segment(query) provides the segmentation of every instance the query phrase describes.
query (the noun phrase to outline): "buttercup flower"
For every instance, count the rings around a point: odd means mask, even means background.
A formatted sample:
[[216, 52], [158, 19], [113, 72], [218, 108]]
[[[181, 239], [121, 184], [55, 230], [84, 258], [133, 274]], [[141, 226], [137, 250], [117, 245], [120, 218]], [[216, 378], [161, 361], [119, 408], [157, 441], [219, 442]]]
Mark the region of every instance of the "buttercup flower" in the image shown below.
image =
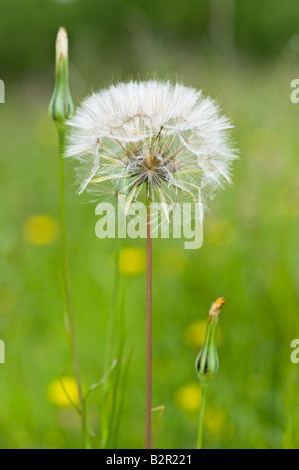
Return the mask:
[[133, 247], [126, 247], [121, 249], [119, 257], [118, 269], [122, 274], [133, 275], [143, 273], [146, 269], [146, 253], [144, 249]]
[[65, 156], [73, 157], [79, 161], [78, 175], [80, 186], [80, 193], [89, 186], [95, 189], [113, 181], [118, 181], [119, 191], [126, 195], [127, 200], [125, 209], [127, 213], [131, 202], [136, 199], [141, 189], [145, 186], [147, 197], [154, 201], [158, 198], [168, 220], [170, 211], [177, 201], [202, 202], [218, 187], [230, 182], [231, 163], [236, 157], [236, 153], [230, 144], [229, 131], [232, 127], [230, 121], [220, 113], [218, 106], [209, 98], [204, 98], [200, 91], [177, 84], [173, 86], [169, 82], [147, 81], [122, 83], [92, 95], [85, 100], [68, 123], [72, 127]]
[[199, 410], [201, 401], [201, 386], [197, 383], [191, 383], [178, 389], [175, 394], [174, 398], [176, 406], [186, 412], [191, 413], [197, 412]]
[[58, 379], [53, 380], [48, 386], [47, 393], [48, 391], [48, 397], [51, 402], [56, 405], [62, 407], [71, 407], [72, 405], [71, 401], [77, 405], [79, 404], [79, 398], [77, 385], [75, 379], [71, 377], [65, 377], [62, 379], [63, 385], [62, 385], [60, 380]]
[[29, 217], [25, 221], [23, 225], [23, 235], [26, 241], [34, 245], [46, 245], [52, 243], [56, 240], [58, 233], [58, 223], [52, 216], [44, 214], [38, 214]]

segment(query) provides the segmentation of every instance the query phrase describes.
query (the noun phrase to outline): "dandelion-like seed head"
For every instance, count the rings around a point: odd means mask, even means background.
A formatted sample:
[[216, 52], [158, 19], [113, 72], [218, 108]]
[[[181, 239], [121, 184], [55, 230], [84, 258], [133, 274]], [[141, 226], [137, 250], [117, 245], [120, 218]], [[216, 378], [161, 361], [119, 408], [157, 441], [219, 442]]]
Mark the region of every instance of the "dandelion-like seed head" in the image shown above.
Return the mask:
[[65, 156], [76, 158], [80, 163], [78, 170], [80, 193], [88, 187], [97, 191], [100, 186], [105, 187], [108, 182], [117, 182], [118, 191], [127, 196], [126, 212], [133, 200], [137, 199], [142, 188], [146, 186], [146, 195], [150, 200], [162, 203], [167, 215], [171, 207], [175, 207], [178, 201], [201, 202], [218, 187], [230, 182], [231, 163], [236, 157], [236, 151], [231, 147], [229, 135], [232, 126], [229, 120], [221, 114], [219, 108], [212, 99], [203, 97], [201, 92], [178, 84], [172, 86], [169, 82], [147, 81], [122, 83], [90, 96], [83, 102], [69, 122], [71, 130]]

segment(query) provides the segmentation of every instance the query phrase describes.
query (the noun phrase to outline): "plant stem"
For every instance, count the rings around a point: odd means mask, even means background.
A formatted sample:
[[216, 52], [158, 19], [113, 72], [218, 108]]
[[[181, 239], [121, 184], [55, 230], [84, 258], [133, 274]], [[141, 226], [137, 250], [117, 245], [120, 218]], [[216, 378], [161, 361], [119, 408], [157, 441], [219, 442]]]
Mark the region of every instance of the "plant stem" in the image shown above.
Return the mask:
[[62, 255], [62, 262], [63, 284], [66, 305], [67, 319], [68, 320], [67, 331], [69, 337], [71, 354], [73, 363], [73, 367], [78, 391], [79, 401], [79, 408], [82, 424], [82, 432], [85, 447], [89, 447], [86, 418], [86, 409], [83, 397], [83, 392], [78, 357], [76, 339], [74, 314], [71, 289], [70, 276], [67, 251], [66, 229], [65, 216], [64, 180], [63, 155], [65, 134], [64, 129], [58, 128], [59, 140], [59, 164], [60, 186], [60, 219], [61, 233]]
[[151, 226], [151, 206], [150, 208], [151, 200], [148, 196], [147, 205], [147, 240], [146, 244], [147, 248], [146, 250], [147, 254], [146, 281], [146, 448], [151, 449], [151, 417], [152, 395], [152, 249]]
[[[114, 344], [113, 338], [114, 330], [118, 296], [119, 284], [119, 264], [120, 242], [118, 236], [115, 241], [114, 273], [114, 275], [111, 304], [109, 314], [107, 332], [106, 342], [104, 356], [104, 376], [111, 366], [112, 357], [111, 359], [112, 344]], [[104, 384], [102, 390], [102, 397], [100, 415], [101, 413], [101, 444], [102, 448], [106, 448], [107, 442], [110, 438], [109, 434], [108, 417], [108, 392], [109, 384], [108, 379]]]
[[114, 275], [111, 304], [109, 314], [108, 322], [106, 343], [104, 357], [104, 375], [109, 368], [111, 364], [110, 364], [112, 360], [111, 355], [111, 347], [113, 343], [113, 339], [115, 318], [117, 305], [119, 285], [119, 261], [120, 245], [120, 241], [118, 237], [116, 237], [115, 244], [114, 267]]
[[208, 386], [206, 385], [202, 385], [201, 390], [202, 388], [201, 405], [199, 416], [198, 427], [197, 445], [197, 449], [202, 449], [203, 431], [204, 418], [206, 403], [207, 398]]

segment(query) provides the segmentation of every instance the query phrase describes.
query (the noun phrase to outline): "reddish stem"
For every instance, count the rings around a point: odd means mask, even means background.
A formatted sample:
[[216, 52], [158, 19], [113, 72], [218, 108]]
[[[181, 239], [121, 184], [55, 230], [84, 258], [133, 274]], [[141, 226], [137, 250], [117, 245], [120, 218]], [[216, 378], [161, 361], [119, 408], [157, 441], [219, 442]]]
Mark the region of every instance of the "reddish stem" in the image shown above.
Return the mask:
[[146, 448], [151, 450], [151, 425], [152, 379], [152, 249], [151, 226], [151, 215], [150, 202], [148, 202], [147, 207], [147, 258], [146, 281]]

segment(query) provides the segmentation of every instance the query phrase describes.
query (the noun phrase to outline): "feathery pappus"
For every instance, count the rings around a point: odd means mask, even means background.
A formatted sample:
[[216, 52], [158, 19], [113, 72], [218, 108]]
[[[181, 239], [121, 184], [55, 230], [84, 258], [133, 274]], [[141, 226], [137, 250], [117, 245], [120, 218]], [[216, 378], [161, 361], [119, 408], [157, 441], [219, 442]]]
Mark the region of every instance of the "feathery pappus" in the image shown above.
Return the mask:
[[68, 123], [71, 129], [65, 156], [77, 159], [80, 163], [78, 168], [79, 192], [83, 192], [86, 188], [93, 189], [103, 198], [106, 190], [126, 195], [125, 211], [128, 212], [131, 202], [137, 199], [142, 188], [146, 186], [146, 194], [149, 200], [161, 202], [167, 220], [172, 207], [179, 201], [204, 202], [219, 187], [231, 182], [231, 163], [238, 156], [230, 141], [230, 131], [233, 126], [228, 118], [222, 115], [216, 103], [208, 97], [203, 97], [201, 91], [178, 84], [173, 85], [168, 82], [152, 81], [120, 83], [90, 96], [84, 100]]

